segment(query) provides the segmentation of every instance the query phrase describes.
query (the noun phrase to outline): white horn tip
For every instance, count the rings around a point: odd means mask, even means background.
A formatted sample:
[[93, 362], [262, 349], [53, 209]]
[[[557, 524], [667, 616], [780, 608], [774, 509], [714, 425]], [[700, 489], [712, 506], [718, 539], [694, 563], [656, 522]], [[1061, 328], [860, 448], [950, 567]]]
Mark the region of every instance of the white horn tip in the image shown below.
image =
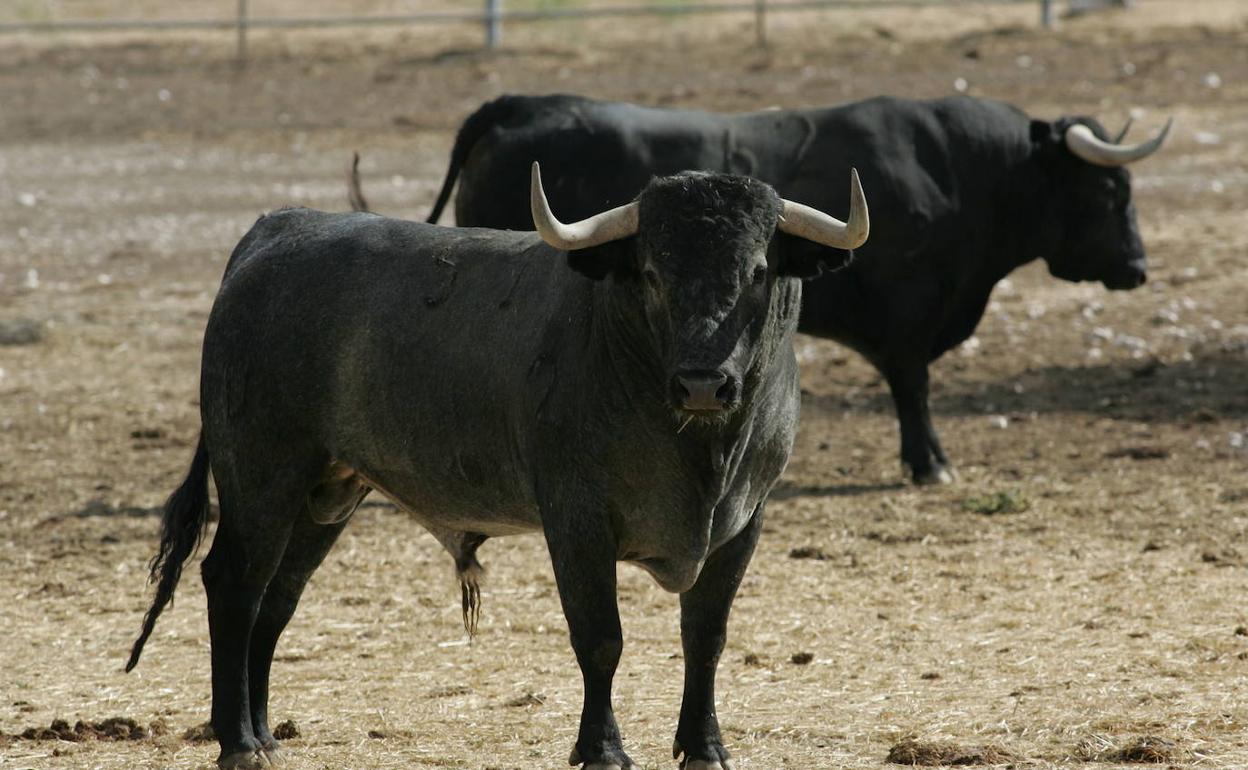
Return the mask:
[[558, 248], [565, 248], [560, 230], [560, 224], [551, 211], [545, 195], [541, 178], [539, 162], [534, 161], [531, 166], [530, 203], [531, 214], [535, 229], [545, 242]]
[[636, 234], [638, 225], [638, 207], [636, 203], [627, 204], [573, 223], [565, 224], [559, 221], [551, 210], [543, 188], [539, 162], [533, 161], [531, 168], [531, 182], [530, 205], [535, 229], [544, 242], [556, 248], [567, 251], [588, 248]]
[[851, 167], [851, 206], [848, 224], [849, 235], [854, 243], [848, 248], [858, 248], [867, 241], [869, 234], [869, 213], [865, 194], [862, 187], [858, 171], [855, 167]]

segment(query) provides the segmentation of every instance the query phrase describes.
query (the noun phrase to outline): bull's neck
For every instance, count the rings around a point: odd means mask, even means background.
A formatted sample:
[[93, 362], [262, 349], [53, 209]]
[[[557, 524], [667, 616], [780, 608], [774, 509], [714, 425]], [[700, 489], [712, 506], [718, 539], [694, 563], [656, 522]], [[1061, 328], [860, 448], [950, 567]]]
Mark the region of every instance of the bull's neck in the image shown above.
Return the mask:
[[649, 331], [643, 315], [632, 308], [610, 278], [595, 285], [593, 317], [597, 320], [593, 329], [591, 342], [595, 356], [599, 357], [610, 381], [631, 398], [642, 399], [654, 399], [662, 394], [663, 375], [661, 362], [657, 361], [649, 343]]
[[993, 219], [995, 229], [991, 242], [1002, 245], [1000, 257], [995, 266], [1001, 273], [992, 280], [998, 280], [1017, 268], [1053, 253], [1058, 237], [1057, 223], [1052, 211], [1055, 192], [1050, 189], [1050, 181], [1039, 159], [1029, 154], [1010, 166], [1001, 179], [1000, 188], [995, 197], [996, 215]]

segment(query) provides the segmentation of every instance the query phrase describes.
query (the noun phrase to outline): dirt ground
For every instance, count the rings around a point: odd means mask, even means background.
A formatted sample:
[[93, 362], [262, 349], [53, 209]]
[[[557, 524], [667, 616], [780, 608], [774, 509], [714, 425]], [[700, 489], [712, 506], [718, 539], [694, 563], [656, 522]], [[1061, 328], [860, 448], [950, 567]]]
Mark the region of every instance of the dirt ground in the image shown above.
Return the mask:
[[[773, 17], [768, 50], [755, 49], [748, 16], [514, 25], [501, 52], [480, 53], [474, 28], [257, 35], [247, 69], [235, 68], [228, 36], [0, 39], [0, 615], [0, 768], [203, 768], [217, 749], [187, 733], [209, 717], [208, 648], [202, 589], [193, 563], [134, 674], [120, 670], [149, 600], [144, 568], [155, 547], [158, 505], [184, 475], [198, 427], [197, 368], [202, 329], [228, 251], [259, 213], [286, 204], [344, 209], [342, 172], [350, 150], [360, 149], [373, 206], [394, 215], [423, 216], [441, 179], [454, 128], [481, 101], [504, 92], [575, 91], [604, 97], [731, 110], [828, 103], [886, 93], [927, 96], [965, 90], [1018, 103], [1038, 116], [1091, 112], [1114, 126], [1134, 111], [1141, 134], [1174, 114], [1177, 128], [1166, 150], [1135, 169], [1136, 200], [1152, 266], [1148, 285], [1127, 294], [1060, 282], [1032, 264], [1000, 286], [975, 339], [934, 366], [933, 412], [962, 478], [952, 486], [919, 490], [901, 484], [892, 407], [876, 373], [836, 344], [802, 338], [803, 420], [795, 455], [770, 507], [762, 543], [737, 601], [720, 675], [720, 719], [739, 768], [885, 768], [890, 758], [1038, 767], [1112, 767], [1134, 760], [1187, 769], [1248, 767], [1248, 542], [1248, 165], [1248, 8], [1232, 1], [1140, 0], [1133, 11], [1068, 21], [1054, 34], [1034, 29], [1035, 7], [970, 6], [960, 10], [818, 12]], [[488, 542], [482, 634], [466, 642], [450, 563], [430, 537], [379, 499], [363, 508], [309, 588], [277, 654], [272, 715], [295, 723], [291, 768], [563, 768], [575, 735], [581, 690], [542, 541], [534, 536]], [[644, 768], [670, 767], [681, 671], [676, 602], [636, 569], [622, 567], [620, 592], [626, 642], [615, 698], [628, 750]], [[16, 737], [66, 719], [60, 733]]]

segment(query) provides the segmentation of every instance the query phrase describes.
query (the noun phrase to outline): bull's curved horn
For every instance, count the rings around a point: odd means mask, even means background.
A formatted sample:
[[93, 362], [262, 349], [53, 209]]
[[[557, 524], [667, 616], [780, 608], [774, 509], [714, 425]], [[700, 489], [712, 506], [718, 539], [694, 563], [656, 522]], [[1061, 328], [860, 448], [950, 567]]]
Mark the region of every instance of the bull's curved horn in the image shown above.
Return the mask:
[[561, 250], [572, 250], [583, 249], [635, 235], [638, 230], [638, 206], [636, 202], [630, 203], [573, 223], [565, 224], [556, 219], [551, 210], [542, 186], [539, 163], [534, 161], [531, 168], [531, 212], [536, 230], [545, 242]]
[[867, 241], [869, 230], [869, 215], [865, 197], [856, 169], [851, 169], [851, 183], [850, 210], [848, 222], [842, 222], [827, 214], [802, 204], [783, 199], [783, 211], [777, 228], [783, 232], [831, 247], [845, 250], [857, 248]]
[[1122, 166], [1149, 156], [1159, 149], [1167, 137], [1173, 122], [1172, 117], [1157, 136], [1150, 140], [1132, 145], [1119, 145], [1097, 138], [1090, 128], [1085, 125], [1077, 124], [1067, 129], [1064, 136], [1065, 144], [1072, 154], [1089, 163], [1104, 167], [1115, 167]]

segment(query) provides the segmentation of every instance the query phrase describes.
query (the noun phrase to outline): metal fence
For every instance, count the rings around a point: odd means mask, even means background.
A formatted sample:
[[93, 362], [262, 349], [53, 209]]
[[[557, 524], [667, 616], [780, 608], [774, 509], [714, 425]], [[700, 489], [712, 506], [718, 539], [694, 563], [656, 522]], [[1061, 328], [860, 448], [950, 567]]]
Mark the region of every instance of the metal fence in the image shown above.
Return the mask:
[[[917, 7], [929, 6], [1007, 4], [1012, 5], [1040, 4], [1039, 22], [1048, 28], [1054, 24], [1054, 0], [712, 0], [708, 2], [685, 2], [670, 0], [660, 3], [590, 7], [545, 7], [543, 3], [531, 9], [511, 10], [504, 7], [504, 0], [478, 0], [484, 4], [480, 12], [448, 10], [397, 14], [309, 16], [294, 17], [253, 15], [251, 0], [236, 0], [234, 14], [221, 18], [122, 19], [118, 18], [44, 21], [0, 21], [0, 34], [125, 31], [206, 30], [232, 31], [236, 35], [238, 59], [246, 61], [249, 31], [257, 29], [283, 29], [450, 24], [475, 24], [483, 27], [485, 47], [494, 48], [500, 44], [505, 23], [616, 17], [693, 15], [700, 14], [750, 13], [754, 16], [756, 37], [759, 44], [766, 44], [767, 15], [775, 13], [850, 8]], [[1107, 4], [1115, 0], [1098, 0]]]

